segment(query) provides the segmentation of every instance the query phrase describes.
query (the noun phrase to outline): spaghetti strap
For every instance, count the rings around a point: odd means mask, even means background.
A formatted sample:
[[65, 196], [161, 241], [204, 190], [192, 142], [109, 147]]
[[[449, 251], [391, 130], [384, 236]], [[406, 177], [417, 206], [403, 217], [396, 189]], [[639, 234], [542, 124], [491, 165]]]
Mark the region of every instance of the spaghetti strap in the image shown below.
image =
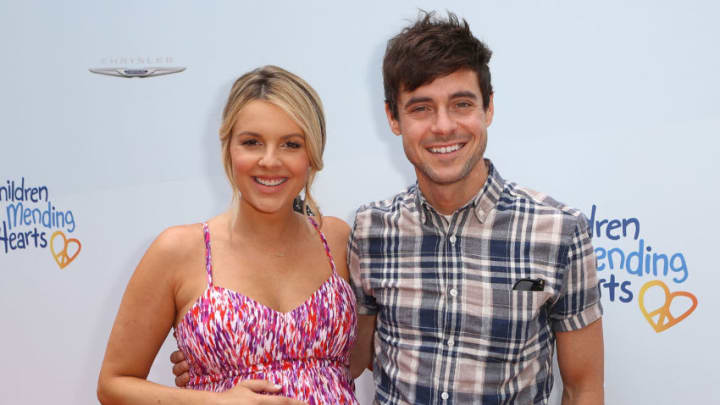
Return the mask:
[[317, 223], [312, 217], [308, 216], [309, 220], [318, 233], [321, 239], [325, 249], [327, 257], [329, 258], [330, 263], [333, 274], [336, 274], [336, 269], [334, 261], [330, 250], [329, 245], [325, 236], [321, 231]]
[[205, 246], [205, 253], [207, 278], [208, 286], [211, 287], [213, 286], [212, 267], [211, 253], [209, 228], [207, 222], [203, 223], [203, 227]]

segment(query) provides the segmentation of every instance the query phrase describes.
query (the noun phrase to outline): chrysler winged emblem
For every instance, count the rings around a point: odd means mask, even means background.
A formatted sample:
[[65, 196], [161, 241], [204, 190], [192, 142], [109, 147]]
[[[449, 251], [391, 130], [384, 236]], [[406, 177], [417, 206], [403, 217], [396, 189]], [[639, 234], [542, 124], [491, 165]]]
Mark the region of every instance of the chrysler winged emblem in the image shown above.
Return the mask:
[[89, 71], [93, 73], [113, 76], [127, 78], [144, 78], [183, 72], [186, 68], [184, 67], [146, 67], [142, 68], [90, 68]]

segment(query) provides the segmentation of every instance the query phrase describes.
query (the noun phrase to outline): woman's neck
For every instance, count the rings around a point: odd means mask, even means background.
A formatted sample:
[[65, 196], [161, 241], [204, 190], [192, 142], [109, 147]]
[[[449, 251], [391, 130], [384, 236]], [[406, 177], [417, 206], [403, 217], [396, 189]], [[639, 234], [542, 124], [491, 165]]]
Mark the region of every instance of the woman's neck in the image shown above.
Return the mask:
[[286, 241], [296, 240], [300, 233], [305, 227], [303, 216], [295, 212], [291, 206], [286, 209], [271, 213], [267, 213], [259, 211], [241, 200], [238, 205], [235, 212], [237, 214], [230, 217], [231, 225], [230, 229], [232, 237], [239, 236], [241, 240], [246, 240], [250, 237], [254, 242], [262, 244], [277, 244]]

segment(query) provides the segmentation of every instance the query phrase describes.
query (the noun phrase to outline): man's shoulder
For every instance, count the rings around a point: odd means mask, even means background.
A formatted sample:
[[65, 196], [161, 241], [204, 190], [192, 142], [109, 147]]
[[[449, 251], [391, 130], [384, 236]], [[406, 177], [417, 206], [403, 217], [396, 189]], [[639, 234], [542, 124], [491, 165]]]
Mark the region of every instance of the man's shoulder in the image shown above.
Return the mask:
[[501, 199], [500, 203], [525, 204], [548, 213], [557, 213], [577, 217], [582, 215], [581, 211], [562, 202], [545, 193], [523, 186], [513, 182], [506, 182], [503, 195], [510, 198]]
[[417, 185], [415, 184], [408, 187], [402, 191], [386, 199], [371, 202], [361, 205], [356, 212], [356, 216], [379, 215], [383, 215], [392, 214], [404, 209], [415, 210], [416, 208], [417, 196]]
[[356, 211], [354, 220], [353, 231], [354, 234], [366, 234], [380, 232], [386, 227], [396, 223], [402, 218], [407, 218], [418, 213], [418, 192], [417, 185], [414, 184], [402, 191], [386, 199], [371, 202], [361, 205]]
[[583, 230], [587, 227], [587, 219], [583, 213], [578, 209], [561, 202], [547, 194], [518, 184], [513, 182], [506, 182], [504, 189], [503, 194], [498, 203], [498, 210], [518, 210], [524, 214], [531, 215], [538, 218], [556, 219], [561, 218], [564, 224], [563, 228], [568, 231], [574, 232], [577, 227]]

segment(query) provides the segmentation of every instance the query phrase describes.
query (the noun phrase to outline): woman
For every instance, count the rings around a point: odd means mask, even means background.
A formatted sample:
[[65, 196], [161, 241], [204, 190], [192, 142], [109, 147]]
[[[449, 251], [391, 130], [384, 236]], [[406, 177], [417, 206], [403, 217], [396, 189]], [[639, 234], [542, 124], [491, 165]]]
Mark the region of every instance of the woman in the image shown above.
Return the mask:
[[[225, 172], [235, 193], [231, 209], [205, 223], [173, 227], [163, 232], [148, 249], [127, 286], [110, 338], [99, 378], [98, 396], [102, 403], [356, 403], [348, 368], [350, 351], [356, 336], [355, 298], [347, 282], [346, 245], [350, 227], [338, 218], [322, 217], [309, 191], [315, 174], [322, 169], [322, 154], [325, 143], [325, 124], [320, 101], [314, 90], [302, 79], [278, 67], [268, 66], [244, 74], [235, 82], [225, 108], [220, 135]], [[145, 380], [155, 356], [171, 327], [190, 366], [190, 390], [161, 386]], [[303, 189], [305, 197], [300, 214], [293, 209], [294, 201]]]

